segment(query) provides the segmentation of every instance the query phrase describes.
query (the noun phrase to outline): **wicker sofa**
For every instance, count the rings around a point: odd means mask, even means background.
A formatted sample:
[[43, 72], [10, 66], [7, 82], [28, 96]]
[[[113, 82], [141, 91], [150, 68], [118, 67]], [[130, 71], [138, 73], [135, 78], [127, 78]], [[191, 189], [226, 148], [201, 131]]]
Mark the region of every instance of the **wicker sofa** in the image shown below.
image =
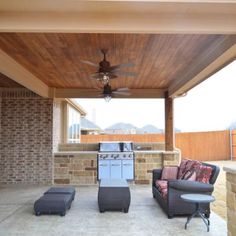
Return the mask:
[[[182, 180], [183, 179], [169, 180], [167, 182], [167, 190], [165, 198], [158, 187], [157, 188], [156, 182], [161, 179], [162, 173], [162, 169], [154, 169], [153, 172], [152, 190], [153, 196], [158, 202], [169, 218], [171, 218], [177, 215], [185, 215], [192, 214], [196, 208], [195, 204], [185, 202], [179, 197], [183, 194], [190, 193], [195, 193], [206, 194], [211, 195], [214, 189], [214, 184], [218, 176], [220, 170], [219, 167], [205, 163], [200, 163], [204, 166], [212, 167], [212, 172], [208, 183], [204, 183], [196, 181]], [[203, 204], [202, 207], [205, 213], [206, 217], [210, 216], [210, 204]]]

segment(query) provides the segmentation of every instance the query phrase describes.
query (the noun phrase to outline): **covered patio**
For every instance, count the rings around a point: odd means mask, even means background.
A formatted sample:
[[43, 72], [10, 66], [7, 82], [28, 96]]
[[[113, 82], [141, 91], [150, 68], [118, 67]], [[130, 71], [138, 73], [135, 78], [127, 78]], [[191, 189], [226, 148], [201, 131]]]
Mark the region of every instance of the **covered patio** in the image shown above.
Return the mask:
[[[152, 169], [159, 168], [168, 165], [178, 165], [181, 158], [181, 152], [175, 148], [174, 120], [174, 99], [184, 95], [191, 89], [231, 62], [236, 59], [236, 4], [231, 1], [217, 0], [185, 1], [177, 0], [169, 2], [164, 0], [148, 1], [77, 1], [57, 0], [52, 3], [46, 0], [27, 0], [23, 2], [2, 0], [0, 4], [0, 126], [0, 235], [79, 235], [122, 235], [153, 235], [157, 233], [161, 235], [205, 235], [205, 229], [200, 219], [194, 219], [186, 232], [183, 227], [186, 217], [179, 217], [169, 221], [152, 197], [150, 184]], [[156, 144], [149, 167], [145, 163], [149, 156], [137, 151], [140, 169], [131, 188], [132, 201], [129, 215], [117, 212], [100, 214], [97, 209], [97, 144], [87, 145], [67, 144], [71, 141], [80, 142], [80, 136], [76, 130], [74, 137], [69, 137], [70, 111], [79, 119], [87, 113], [70, 99], [76, 98], [101, 98], [102, 89], [96, 90], [100, 82], [89, 77], [98, 69], [80, 61], [85, 60], [97, 63], [102, 60], [101, 49], [108, 49], [107, 59], [114, 65], [131, 62], [135, 65], [131, 68], [127, 68], [127, 72], [134, 72], [137, 77], [122, 76], [109, 80], [112, 90], [128, 87], [130, 94], [127, 98], [150, 98], [163, 99], [165, 103], [165, 144]], [[51, 216], [33, 217], [33, 202], [52, 184], [65, 184], [76, 185], [77, 194], [71, 209], [65, 217]], [[214, 213], [211, 216], [212, 227], [209, 235], [227, 235], [226, 223]], [[230, 189], [233, 210], [229, 211], [232, 220], [235, 216], [235, 207], [234, 190]], [[229, 236], [233, 236], [236, 229], [228, 219]], [[227, 180], [234, 186], [236, 179], [232, 170]], [[116, 98], [125, 98], [117, 94]]]
[[[150, 186], [134, 185], [131, 188], [131, 206], [128, 214], [121, 212], [111, 212], [99, 213], [97, 202], [97, 186], [83, 187], [76, 187], [77, 192], [75, 200], [72, 204], [71, 210], [67, 213], [66, 217], [61, 217], [57, 215], [48, 215], [37, 217], [33, 216], [33, 211], [32, 206], [34, 202], [42, 192], [46, 191], [49, 186], [40, 187], [30, 186], [23, 187], [17, 186], [0, 188], [0, 235], [12, 235], [16, 236], [25, 235], [82, 235], [155, 235], [165, 236], [180, 235], [186, 235], [201, 236], [206, 235], [206, 230], [205, 226], [200, 218], [195, 218], [190, 224], [187, 230], [183, 229], [186, 221], [186, 217], [179, 217], [169, 220], [156, 202], [151, 196]], [[207, 235], [218, 236], [227, 236], [227, 231], [226, 222], [220, 217], [214, 213], [211, 214], [211, 230]]]

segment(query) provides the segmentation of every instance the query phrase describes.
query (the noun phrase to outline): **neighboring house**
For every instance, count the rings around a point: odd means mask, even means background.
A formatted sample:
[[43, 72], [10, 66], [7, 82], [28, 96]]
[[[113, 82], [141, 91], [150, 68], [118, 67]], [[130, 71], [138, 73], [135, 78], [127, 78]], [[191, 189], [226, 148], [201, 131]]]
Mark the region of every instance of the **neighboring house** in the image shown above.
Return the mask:
[[102, 130], [101, 129], [101, 128], [89, 120], [84, 117], [81, 117], [81, 134], [100, 134]]
[[136, 134], [137, 127], [134, 126], [134, 125], [126, 123], [117, 123], [105, 129], [104, 132], [106, 134]]
[[146, 125], [143, 127], [138, 129], [137, 132], [139, 134], [145, 134], [152, 133], [150, 134], [159, 133], [164, 133], [164, 130], [162, 129], [157, 128], [156, 126], [152, 125], [148, 124], [150, 125]]

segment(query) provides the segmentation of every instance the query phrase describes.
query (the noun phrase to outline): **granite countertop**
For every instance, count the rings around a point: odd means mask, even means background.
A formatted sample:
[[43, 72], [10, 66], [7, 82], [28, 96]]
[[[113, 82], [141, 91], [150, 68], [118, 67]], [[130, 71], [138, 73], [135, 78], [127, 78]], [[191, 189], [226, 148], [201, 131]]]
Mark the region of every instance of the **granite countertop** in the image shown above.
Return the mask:
[[82, 154], [96, 154], [99, 152], [95, 151], [57, 151], [59, 152], [54, 152], [54, 155], [67, 155]]
[[[54, 155], [66, 155], [83, 154], [96, 154], [99, 152], [97, 151], [57, 151], [59, 152], [54, 152]], [[143, 154], [147, 153], [145, 154], [166, 153], [174, 153], [170, 151], [160, 150], [134, 150], [134, 153], [137, 154]], [[177, 154], [177, 151], [173, 151], [176, 152]]]
[[223, 167], [223, 170], [227, 172], [232, 174], [236, 174], [236, 165], [232, 167]]
[[134, 150], [134, 153], [140, 154], [138, 153], [142, 154], [147, 153], [147, 154], [158, 153], [162, 153], [166, 151], [163, 150]]

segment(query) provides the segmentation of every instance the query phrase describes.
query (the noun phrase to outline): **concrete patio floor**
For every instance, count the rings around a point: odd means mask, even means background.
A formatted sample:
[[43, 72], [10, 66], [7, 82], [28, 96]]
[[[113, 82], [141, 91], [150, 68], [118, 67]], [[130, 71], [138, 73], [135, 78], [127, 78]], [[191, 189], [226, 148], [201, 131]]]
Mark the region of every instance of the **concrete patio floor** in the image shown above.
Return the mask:
[[211, 217], [211, 228], [209, 233], [206, 232], [206, 228], [203, 222], [198, 218], [194, 218], [190, 224], [187, 230], [184, 230], [185, 217], [180, 217], [168, 219], [152, 196], [150, 186], [133, 185], [131, 188], [131, 205], [128, 214], [120, 212], [111, 212], [99, 213], [97, 203], [97, 194], [98, 186], [86, 187], [76, 187], [76, 197], [71, 208], [64, 217], [57, 215], [44, 215], [37, 217], [33, 214], [33, 204], [35, 200], [41, 196], [48, 186], [40, 187], [24, 187], [20, 186], [0, 187], [0, 236], [12, 236], [29, 235], [33, 236], [42, 235], [54, 235], [61, 236], [68, 235], [72, 236], [91, 235], [132, 235], [136, 236], [141, 235], [149, 236], [154, 235], [163, 236], [173, 235], [210, 236], [227, 236], [226, 222], [220, 217], [212, 212]]

